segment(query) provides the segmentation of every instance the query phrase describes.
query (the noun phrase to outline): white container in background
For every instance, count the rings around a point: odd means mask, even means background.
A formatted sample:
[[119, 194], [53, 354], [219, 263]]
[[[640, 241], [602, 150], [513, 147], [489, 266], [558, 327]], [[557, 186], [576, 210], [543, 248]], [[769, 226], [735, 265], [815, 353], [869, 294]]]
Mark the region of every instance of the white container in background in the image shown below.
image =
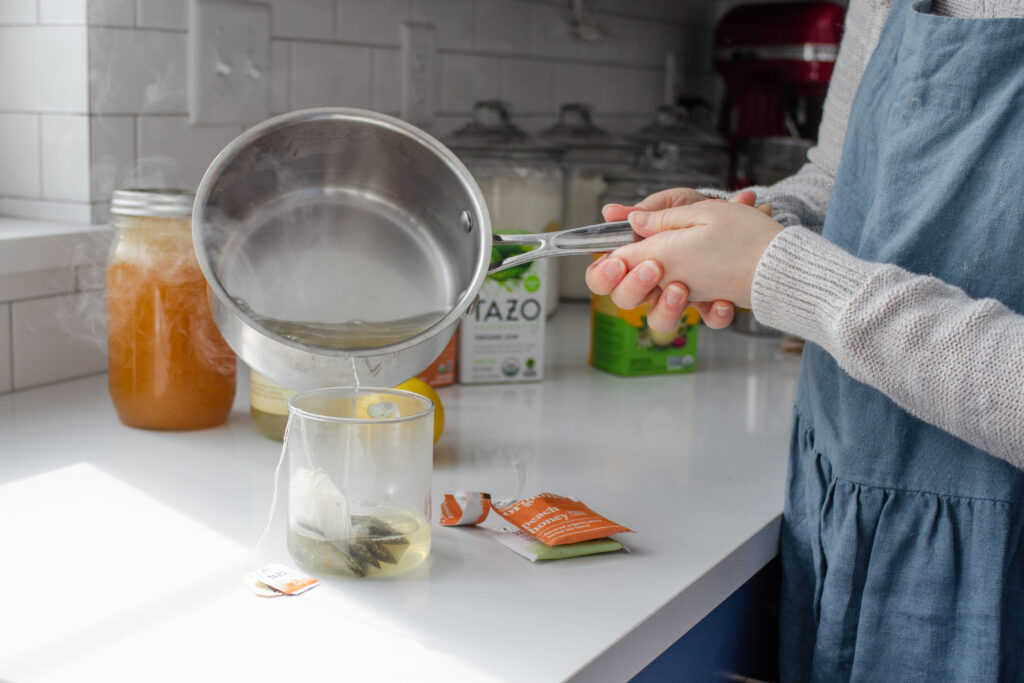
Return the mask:
[[[566, 228], [578, 227], [602, 222], [600, 197], [606, 188], [605, 176], [628, 169], [638, 148], [622, 139], [608, 133], [592, 123], [591, 108], [584, 103], [567, 103], [560, 108], [558, 123], [542, 132], [538, 137], [550, 146], [562, 149], [561, 162], [564, 177], [562, 226]], [[575, 255], [558, 259], [559, 267], [551, 282], [562, 300], [590, 301], [590, 293], [585, 284], [585, 270], [592, 260], [590, 255]]]
[[[562, 169], [558, 161], [559, 149], [532, 141], [527, 134], [512, 123], [507, 105], [498, 101], [476, 102], [473, 120], [454, 134], [447, 144], [465, 163], [479, 185], [490, 214], [493, 231], [498, 234], [521, 232], [536, 233], [560, 230], [563, 211]], [[558, 288], [552, 284], [558, 279], [559, 259], [547, 259], [546, 276], [552, 286], [545, 286], [545, 310], [547, 316], [553, 315], [558, 306]]]

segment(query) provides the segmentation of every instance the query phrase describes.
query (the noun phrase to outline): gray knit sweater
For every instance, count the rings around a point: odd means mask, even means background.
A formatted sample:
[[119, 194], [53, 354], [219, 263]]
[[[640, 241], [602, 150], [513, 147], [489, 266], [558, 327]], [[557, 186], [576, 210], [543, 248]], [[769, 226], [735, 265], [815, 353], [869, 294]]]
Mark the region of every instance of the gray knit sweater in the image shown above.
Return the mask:
[[[970, 299], [964, 292], [933, 277], [916, 275], [895, 266], [872, 263], [856, 258], [820, 236], [842, 150], [843, 139], [854, 95], [892, 4], [892, 0], [853, 0], [849, 7], [844, 36], [825, 105], [817, 146], [808, 152], [808, 163], [795, 175], [772, 186], [757, 188], [758, 201], [772, 204], [774, 218], [788, 227], [769, 245], [756, 269], [752, 292], [752, 311], [760, 322], [801, 336], [824, 347], [852, 377], [879, 389], [907, 411], [1024, 470], [1024, 319], [993, 299]], [[962, 17], [1024, 17], [1024, 0], [936, 0], [933, 12]]]

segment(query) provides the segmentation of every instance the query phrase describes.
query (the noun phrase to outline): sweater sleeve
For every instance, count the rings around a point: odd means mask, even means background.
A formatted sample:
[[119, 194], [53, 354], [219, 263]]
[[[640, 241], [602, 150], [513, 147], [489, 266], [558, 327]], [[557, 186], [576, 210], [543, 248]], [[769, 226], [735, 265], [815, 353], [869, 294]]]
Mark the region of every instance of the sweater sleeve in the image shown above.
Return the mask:
[[875, 387], [912, 414], [1024, 470], [1024, 318], [994, 299], [971, 299], [961, 290], [932, 277], [916, 275], [896, 266], [871, 263], [855, 257], [807, 229], [792, 226], [778, 235], [765, 251], [755, 273], [751, 306], [758, 321], [803, 337], [825, 348], [854, 379]]

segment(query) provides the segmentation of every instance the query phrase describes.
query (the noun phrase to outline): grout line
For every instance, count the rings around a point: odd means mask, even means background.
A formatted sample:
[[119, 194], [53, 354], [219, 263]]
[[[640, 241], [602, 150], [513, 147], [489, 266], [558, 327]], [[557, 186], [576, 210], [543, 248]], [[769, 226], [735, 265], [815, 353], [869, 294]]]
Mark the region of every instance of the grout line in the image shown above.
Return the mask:
[[140, 167], [141, 133], [141, 128], [139, 125], [139, 116], [133, 117], [133, 157], [132, 161], [133, 171], [133, 185], [139, 187], [142, 183], [139, 174]]
[[292, 78], [292, 64], [293, 60], [292, 51], [292, 45], [291, 41], [286, 41], [286, 58], [285, 81], [286, 109], [292, 109], [292, 91], [293, 87]]
[[[104, 370], [88, 372], [84, 374], [69, 376], [71, 377], [62, 378], [38, 384], [29, 385], [29, 386], [13, 388], [11, 393], [42, 388], [73, 381], [75, 381], [97, 376], [107, 374], [108, 370]], [[12, 374], [12, 387], [13, 385], [13, 372]]]
[[[189, 29], [167, 28], [161, 27], [113, 25], [107, 24], [86, 24], [87, 28], [93, 28], [109, 30], [142, 31], [151, 31], [155, 32], [179, 34], [187, 35]], [[68, 26], [83, 26], [82, 25], [70, 25]]]
[[14, 391], [15, 383], [14, 342], [13, 305], [8, 304], [8, 309], [7, 313], [8, 321], [8, 333], [9, 341], [8, 358], [10, 374], [10, 391]]
[[0, 114], [11, 115], [30, 115], [34, 114], [39, 115], [81, 116], [90, 116], [89, 112], [46, 111], [32, 110], [16, 110], [0, 109]]
[[660, 62], [656, 65], [652, 62], [645, 63], [641, 62], [607, 60], [590, 60], [571, 57], [547, 57], [524, 53], [500, 52], [482, 52], [475, 50], [470, 50], [454, 48], [446, 48], [437, 50], [438, 55], [453, 55], [486, 58], [513, 59], [537, 62], [553, 65], [564, 64], [572, 64], [592, 66], [630, 68], [649, 70], [664, 69], [664, 64]]
[[40, 200], [46, 200], [44, 187], [45, 175], [43, 166], [44, 164], [43, 137], [43, 114], [37, 114], [37, 141], [39, 164], [39, 192], [38, 196]]
[[[28, 196], [11, 194], [2, 194], [0, 198], [21, 201], [31, 201], [51, 203], [62, 204], [72, 206], [88, 204], [93, 202], [90, 200], [79, 200], [57, 199], [52, 199], [39, 196], [32, 197]], [[0, 216], [5, 218], [8, 216]]]

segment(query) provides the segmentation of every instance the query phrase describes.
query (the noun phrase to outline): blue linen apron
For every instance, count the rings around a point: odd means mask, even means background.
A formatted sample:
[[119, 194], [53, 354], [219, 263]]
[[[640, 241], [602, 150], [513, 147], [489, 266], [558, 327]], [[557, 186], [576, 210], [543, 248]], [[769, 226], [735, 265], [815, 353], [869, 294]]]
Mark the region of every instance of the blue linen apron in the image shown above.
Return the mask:
[[[942, 430], [913, 417], [875, 389], [851, 379], [821, 347], [809, 344], [805, 351], [796, 408], [781, 543], [783, 569], [780, 666], [783, 681], [1024, 681], [1024, 473]], [[896, 0], [856, 95], [823, 235], [861, 259], [895, 264], [961, 287], [972, 297], [994, 297], [1021, 314], [1024, 307], [1024, 19], [960, 19], [931, 15], [929, 1]]]

